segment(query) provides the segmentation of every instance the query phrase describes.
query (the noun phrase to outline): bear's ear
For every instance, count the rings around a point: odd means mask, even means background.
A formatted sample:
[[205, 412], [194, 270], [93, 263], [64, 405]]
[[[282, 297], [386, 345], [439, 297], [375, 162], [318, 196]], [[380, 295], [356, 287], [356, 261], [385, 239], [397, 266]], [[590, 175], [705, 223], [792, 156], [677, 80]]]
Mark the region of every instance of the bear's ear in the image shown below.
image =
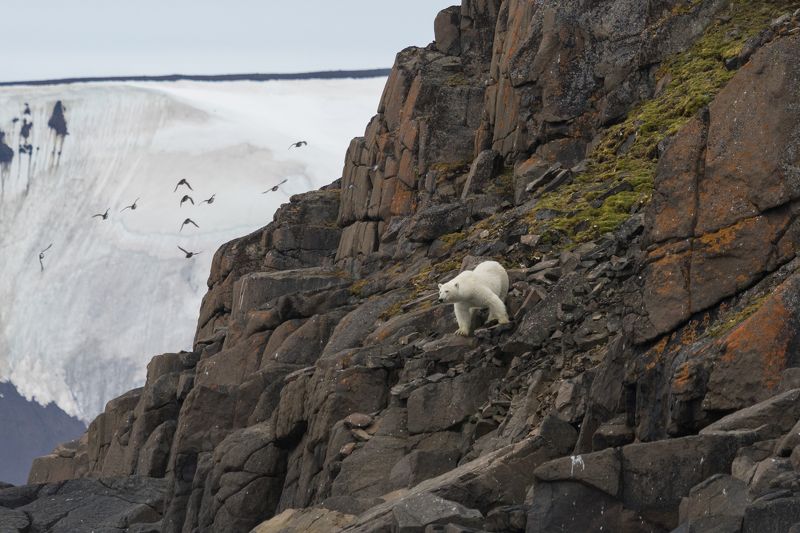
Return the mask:
[[455, 284], [455, 288], [457, 289], [459, 288], [459, 284], [457, 281]]
[[441, 290], [442, 285], [443, 286], [440, 282], [438, 285], [439, 290], [440, 288]]

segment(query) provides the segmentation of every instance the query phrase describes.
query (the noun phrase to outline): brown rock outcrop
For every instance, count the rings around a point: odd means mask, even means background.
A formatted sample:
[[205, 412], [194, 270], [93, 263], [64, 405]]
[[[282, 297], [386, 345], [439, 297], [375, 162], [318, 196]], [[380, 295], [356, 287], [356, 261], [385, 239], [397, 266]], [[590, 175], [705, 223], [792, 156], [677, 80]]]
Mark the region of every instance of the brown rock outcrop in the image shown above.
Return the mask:
[[637, 340], [649, 340], [671, 330], [691, 316], [746, 288], [794, 256], [794, 245], [799, 239], [793, 202], [798, 196], [800, 180], [797, 170], [800, 155], [800, 111], [797, 92], [792, 89], [800, 82], [800, 68], [791, 59], [800, 51], [800, 37], [794, 36], [767, 45], [754, 56], [719, 94], [703, 117], [692, 122], [677, 136], [661, 160], [655, 183], [654, 199], [649, 212], [649, 238], [653, 244], [645, 271], [646, 317], [637, 329]]

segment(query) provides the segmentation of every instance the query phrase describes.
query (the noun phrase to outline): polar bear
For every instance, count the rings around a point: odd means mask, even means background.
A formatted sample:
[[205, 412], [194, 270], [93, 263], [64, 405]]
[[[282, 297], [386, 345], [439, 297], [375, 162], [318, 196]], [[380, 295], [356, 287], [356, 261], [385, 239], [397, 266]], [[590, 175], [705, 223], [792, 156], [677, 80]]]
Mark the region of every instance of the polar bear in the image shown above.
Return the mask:
[[478, 309], [489, 308], [488, 321], [495, 320], [500, 324], [505, 324], [509, 322], [504, 300], [508, 292], [509, 282], [507, 273], [504, 267], [495, 261], [487, 261], [479, 264], [471, 271], [463, 271], [453, 279], [446, 283], [438, 285], [439, 291], [439, 302], [446, 303], [453, 303], [456, 317], [459, 328], [455, 333], [462, 336], [470, 336], [473, 332], [472, 327], [474, 314]]

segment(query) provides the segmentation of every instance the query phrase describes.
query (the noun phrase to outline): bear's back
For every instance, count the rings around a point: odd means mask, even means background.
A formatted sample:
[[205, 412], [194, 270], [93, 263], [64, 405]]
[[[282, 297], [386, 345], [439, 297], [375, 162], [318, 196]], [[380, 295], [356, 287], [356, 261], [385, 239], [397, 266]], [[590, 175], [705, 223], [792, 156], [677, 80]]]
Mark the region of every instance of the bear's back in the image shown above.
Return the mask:
[[484, 283], [488, 284], [493, 291], [502, 299], [505, 299], [508, 292], [509, 282], [507, 271], [501, 264], [496, 261], [486, 261], [477, 265], [473, 271]]
[[[504, 267], [496, 261], [486, 261], [477, 265], [471, 273], [474, 280], [488, 287], [503, 301], [508, 293], [509, 282], [507, 273]], [[465, 271], [460, 274], [465, 274], [470, 271]]]

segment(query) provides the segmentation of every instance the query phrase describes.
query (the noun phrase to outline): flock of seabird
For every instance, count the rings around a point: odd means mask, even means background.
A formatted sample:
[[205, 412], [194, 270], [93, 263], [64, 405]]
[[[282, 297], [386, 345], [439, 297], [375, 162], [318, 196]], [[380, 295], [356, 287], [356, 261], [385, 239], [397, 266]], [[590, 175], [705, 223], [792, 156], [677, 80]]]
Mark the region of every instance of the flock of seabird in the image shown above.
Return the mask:
[[[47, 247], [39, 252], [39, 259], [41, 271], [44, 272], [44, 263], [45, 253], [54, 245], [51, 242]], [[173, 192], [177, 192], [180, 186], [186, 186], [189, 190], [194, 191], [188, 180], [182, 179], [177, 182]], [[262, 194], [278, 191], [281, 185], [286, 183], [289, 179], [283, 179], [282, 181], [262, 192]], [[177, 246], [180, 251], [184, 253], [187, 260], [203, 252], [195, 252], [189, 251], [180, 246]], [[124, 207], [120, 212], [123, 212], [128, 209], [133, 211], [137, 209], [137, 205], [140, 199], [138, 196], [133, 203]], [[188, 201], [195, 205], [193, 198], [188, 194], [184, 194], [179, 203], [179, 207], [182, 207], [184, 203]], [[99, 218], [104, 221], [108, 219], [110, 207], [103, 213], [94, 214], [91, 218]], [[179, 231], [183, 230], [184, 226], [191, 224], [198, 228], [200, 226], [190, 218], [186, 218], [181, 225]], [[298, 141], [289, 145], [289, 149], [293, 148], [298, 148], [308, 145], [307, 141]], [[208, 198], [200, 202], [200, 205], [206, 203], [210, 205], [214, 203], [216, 192]]]

